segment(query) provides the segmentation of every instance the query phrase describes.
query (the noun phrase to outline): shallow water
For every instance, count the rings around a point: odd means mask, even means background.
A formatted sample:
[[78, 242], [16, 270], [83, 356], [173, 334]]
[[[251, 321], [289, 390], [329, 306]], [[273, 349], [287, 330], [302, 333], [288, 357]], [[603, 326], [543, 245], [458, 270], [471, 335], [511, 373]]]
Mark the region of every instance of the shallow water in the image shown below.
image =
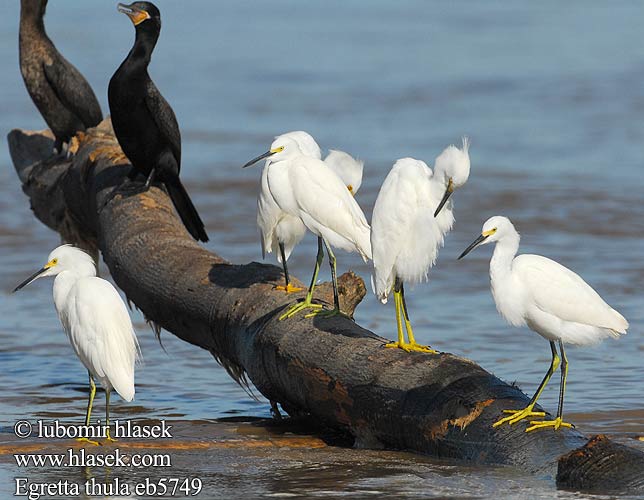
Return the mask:
[[[261, 259], [255, 223], [255, 199], [260, 169], [242, 171], [238, 166], [265, 150], [275, 134], [294, 129], [309, 130], [322, 146], [347, 150], [365, 160], [365, 180], [357, 199], [369, 215], [381, 182], [396, 157], [414, 156], [430, 162], [442, 149], [465, 133], [471, 137], [472, 174], [467, 185], [454, 195], [457, 221], [428, 283], [409, 290], [408, 301], [418, 341], [471, 358], [506, 381], [516, 381], [529, 394], [535, 389], [550, 361], [547, 342], [530, 331], [508, 327], [495, 311], [486, 270], [491, 250], [483, 247], [458, 263], [455, 257], [476, 237], [485, 218], [499, 213], [511, 217], [522, 234], [522, 251], [548, 255], [579, 273], [631, 321], [629, 335], [593, 348], [569, 349], [570, 370], [565, 411], [583, 433], [604, 432], [624, 440], [644, 434], [643, 293], [644, 224], [642, 158], [644, 104], [643, 4], [623, 2], [432, 4], [418, 1], [396, 2], [244, 3], [193, 1], [188, 9], [183, 2], [158, 2], [164, 15], [163, 30], [150, 72], [178, 116], [183, 136], [183, 178], [205, 221], [212, 242], [206, 245], [237, 264]], [[86, 374], [72, 353], [51, 305], [51, 282], [40, 281], [14, 297], [7, 292], [40, 265], [60, 239], [32, 216], [5, 148], [0, 149], [0, 282], [5, 295], [0, 303], [0, 441], [18, 417], [80, 419], [84, 411]], [[375, 452], [343, 450], [335, 466], [316, 468], [324, 460], [305, 455], [297, 465], [271, 477], [259, 464], [244, 487], [256, 493], [330, 496], [400, 492], [410, 496], [428, 494], [425, 481], [408, 480], [409, 473], [432, 478], [432, 495], [472, 497], [493, 496], [499, 483], [520, 484], [528, 496], [549, 497], [554, 487], [551, 479], [508, 478], [511, 472], [441, 464], [403, 454], [396, 455], [394, 473], [380, 474], [390, 459]], [[268, 402], [251, 400], [206, 353], [163, 332], [164, 353], [138, 312], [133, 313], [146, 363], [138, 369], [136, 403], [114, 405], [114, 415], [155, 419], [170, 418], [186, 422], [237, 415], [268, 417]], [[111, 4], [50, 2], [47, 29], [61, 51], [88, 77], [105, 110], [108, 79], [129, 49], [133, 36], [130, 24]], [[0, 20], [0, 133], [19, 127], [37, 129], [44, 126], [21, 83], [17, 60], [18, 2], [10, 2]], [[395, 335], [393, 305], [382, 306], [369, 294], [356, 312], [357, 322], [388, 338]], [[307, 282], [315, 249], [314, 237], [308, 236], [289, 261], [291, 272]], [[369, 268], [355, 255], [339, 254], [339, 268], [352, 268], [368, 280]], [[540, 400], [549, 410], [556, 410], [557, 383]], [[204, 470], [214, 485], [231, 471]], [[346, 482], [337, 479], [346, 468], [359, 471]], [[0, 475], [14, 476], [10, 467], [0, 464]], [[0, 492], [8, 495], [7, 481], [0, 481]]]

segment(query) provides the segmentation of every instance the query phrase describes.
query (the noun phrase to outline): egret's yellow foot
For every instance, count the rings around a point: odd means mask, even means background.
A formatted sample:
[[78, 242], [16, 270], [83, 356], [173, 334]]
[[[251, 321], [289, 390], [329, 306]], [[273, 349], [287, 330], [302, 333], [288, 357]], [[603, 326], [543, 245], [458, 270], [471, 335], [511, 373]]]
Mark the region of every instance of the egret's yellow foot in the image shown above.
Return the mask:
[[396, 342], [392, 342], [385, 344], [385, 348], [399, 348], [408, 352], [420, 352], [434, 354], [438, 354], [438, 351], [435, 350], [428, 346], [421, 345], [416, 343]]
[[306, 309], [321, 309], [323, 305], [319, 304], [314, 304], [309, 301], [305, 300], [305, 301], [297, 303], [292, 306], [283, 314], [279, 318], [280, 322], [285, 319], [290, 318], [299, 312]]
[[76, 438], [75, 440], [78, 442], [82, 443], [86, 443], [91, 444], [96, 446], [100, 446], [100, 443], [96, 441], [91, 440], [83, 437], [84, 438]]
[[106, 441], [111, 443], [117, 441], [117, 439], [111, 437], [111, 434], [109, 426], [107, 429], [106, 436]]
[[281, 285], [274, 286], [274, 290], [286, 291], [284, 292], [288, 293], [286, 294], [299, 292], [304, 290], [304, 288], [300, 287], [293, 287], [290, 283], [285, 286]]
[[493, 427], [497, 427], [505, 423], [512, 425], [520, 421], [528, 418], [537, 417], [541, 417], [545, 416], [545, 412], [533, 412], [534, 404], [532, 404], [521, 410], [503, 410], [504, 413], [510, 414], [510, 416], [502, 418], [493, 424]]
[[530, 432], [541, 428], [545, 428], [552, 427], [554, 431], [562, 427], [567, 428], [572, 428], [574, 424], [568, 423], [563, 421], [561, 417], [558, 417], [553, 420], [535, 421], [530, 421], [530, 427], [526, 428], [526, 432]]
[[320, 309], [305, 315], [305, 318], [308, 318], [316, 316], [320, 317], [324, 317], [326, 318], [340, 315], [341, 316], [350, 317], [344, 313], [338, 308], [335, 308], [331, 310]]

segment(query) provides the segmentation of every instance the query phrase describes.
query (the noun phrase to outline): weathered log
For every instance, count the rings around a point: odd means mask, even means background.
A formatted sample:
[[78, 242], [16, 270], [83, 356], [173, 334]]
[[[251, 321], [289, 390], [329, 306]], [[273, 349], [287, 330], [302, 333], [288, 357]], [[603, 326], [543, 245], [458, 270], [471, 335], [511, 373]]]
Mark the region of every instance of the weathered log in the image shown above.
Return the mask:
[[640, 493], [644, 492], [644, 455], [642, 451], [613, 442], [603, 435], [595, 435], [584, 446], [565, 455], [559, 459], [556, 481], [560, 488], [602, 493], [619, 492]]
[[[574, 429], [526, 433], [524, 424], [493, 429], [491, 425], [505, 408], [523, 408], [529, 400], [517, 387], [508, 385], [469, 360], [446, 353], [431, 355], [382, 348], [386, 340], [343, 317], [306, 319], [301, 315], [280, 323], [278, 314], [299, 295], [287, 295], [272, 288], [284, 279], [277, 266], [256, 263], [233, 265], [194, 242], [178, 219], [166, 194], [156, 187], [137, 195], [118, 194], [108, 201], [111, 190], [121, 182], [129, 168], [107, 121], [81, 135], [71, 160], [47, 159], [44, 134], [13, 130], [8, 137], [13, 161], [38, 219], [66, 237], [80, 237], [85, 246], [97, 245], [117, 284], [149, 319], [186, 341], [210, 351], [236, 381], [243, 383], [246, 376], [264, 396], [281, 404], [289, 413], [310, 413], [329, 426], [352, 434], [358, 446], [384, 446], [481, 463], [513, 465], [554, 476], [558, 457], [582, 445], [588, 440]], [[349, 272], [340, 278], [342, 309], [351, 314], [366, 292], [363, 280]], [[318, 286], [317, 298], [328, 304], [332, 301], [329, 285]]]

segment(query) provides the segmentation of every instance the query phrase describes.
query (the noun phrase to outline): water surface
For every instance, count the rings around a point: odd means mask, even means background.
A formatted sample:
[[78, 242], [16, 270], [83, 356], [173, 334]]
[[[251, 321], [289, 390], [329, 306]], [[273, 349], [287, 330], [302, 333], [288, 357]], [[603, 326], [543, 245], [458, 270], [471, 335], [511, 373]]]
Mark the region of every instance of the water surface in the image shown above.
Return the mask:
[[[499, 213], [511, 217], [522, 234], [522, 251], [546, 254], [578, 272], [631, 321], [629, 335], [593, 348], [569, 349], [570, 370], [565, 412], [583, 433], [603, 432], [626, 441], [644, 433], [643, 342], [644, 218], [643, 193], [644, 92], [643, 5], [631, 2], [452, 3], [356, 1], [242, 3], [194, 1], [189, 3], [162, 1], [163, 31], [149, 72], [174, 108], [183, 133], [183, 178], [205, 221], [211, 240], [206, 247], [239, 264], [262, 258], [254, 218], [259, 169], [240, 170], [239, 166], [265, 150], [275, 134], [294, 129], [308, 130], [323, 147], [344, 149], [366, 160], [365, 180], [357, 199], [369, 217], [379, 186], [396, 158], [411, 155], [431, 163], [443, 148], [466, 134], [471, 138], [472, 173], [468, 184], [454, 196], [457, 221], [428, 283], [409, 291], [408, 301], [418, 341], [471, 358], [506, 381], [515, 381], [528, 393], [534, 391], [549, 363], [548, 343], [528, 330], [508, 327], [495, 311], [487, 271], [490, 248], [479, 249], [460, 263], [454, 258], [476, 237], [485, 218]], [[0, 282], [5, 293], [0, 304], [0, 439], [18, 417], [80, 419], [84, 411], [86, 373], [71, 351], [51, 304], [51, 282], [40, 281], [14, 297], [8, 291], [41, 264], [60, 238], [33, 218], [5, 148], [0, 148]], [[246, 466], [242, 491], [276, 495], [351, 496], [398, 492], [414, 497], [427, 494], [478, 497], [494, 496], [500, 483], [512, 485], [507, 495], [552, 498], [552, 478], [523, 478], [511, 472], [443, 464], [409, 455], [345, 450], [325, 459], [306, 453], [273, 473], [255, 456], [234, 458]], [[210, 355], [163, 332], [164, 353], [138, 312], [132, 312], [146, 362], [137, 370], [137, 400], [131, 404], [114, 403], [115, 416], [155, 419], [170, 418], [187, 423], [236, 415], [268, 417], [268, 402], [251, 400], [215, 363]], [[50, 2], [46, 27], [60, 49], [90, 80], [106, 113], [108, 79], [128, 51], [133, 38], [132, 27], [111, 2]], [[44, 126], [21, 82], [17, 59], [18, 4], [9, 1], [0, 20], [0, 132], [4, 135], [14, 128], [40, 129]], [[370, 294], [356, 312], [356, 321], [383, 336], [395, 337], [393, 303], [383, 307]], [[212, 486], [209, 496], [232, 494], [224, 487], [231, 471], [215, 452], [202, 472]], [[292, 273], [307, 282], [315, 251], [315, 239], [308, 235], [289, 261]], [[354, 269], [368, 280], [369, 268], [355, 255], [339, 253], [339, 269]], [[554, 382], [541, 399], [548, 410], [556, 409], [558, 386]], [[14, 477], [16, 471], [3, 463], [0, 476]], [[0, 481], [0, 491], [8, 496], [7, 481]]]

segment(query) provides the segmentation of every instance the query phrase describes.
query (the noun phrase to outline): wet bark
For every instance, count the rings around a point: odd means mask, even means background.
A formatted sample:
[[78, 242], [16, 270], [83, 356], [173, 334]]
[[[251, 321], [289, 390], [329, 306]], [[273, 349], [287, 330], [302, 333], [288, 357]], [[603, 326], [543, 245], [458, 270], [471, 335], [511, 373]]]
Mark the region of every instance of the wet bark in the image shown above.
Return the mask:
[[619, 444], [611, 441], [603, 435], [598, 435], [593, 437], [581, 448], [565, 455], [559, 459], [557, 477], [557, 486], [561, 488], [602, 493], [613, 492], [644, 493], [644, 455], [642, 451]]
[[[304, 294], [287, 295], [272, 288], [284, 280], [277, 266], [257, 263], [234, 265], [196, 243], [184, 229], [164, 191], [155, 187], [144, 193], [131, 195], [121, 191], [107, 203], [109, 192], [122, 182], [129, 168], [107, 121], [82, 135], [71, 149], [74, 154], [70, 160], [48, 158], [51, 143], [45, 134], [14, 130], [8, 137], [13, 161], [37, 217], [69, 241], [99, 249], [116, 283], [148, 319], [186, 341], [210, 351], [234, 379], [243, 384], [247, 378], [266, 397], [280, 403], [290, 414], [309, 413], [328, 426], [354, 435], [357, 446], [384, 446], [479, 463], [514, 465], [533, 472], [555, 474], [558, 457], [585, 444], [587, 439], [574, 429], [525, 433], [525, 423], [493, 429], [491, 424], [499, 418], [503, 409], [522, 409], [528, 402], [528, 397], [469, 360], [446, 353], [429, 355], [382, 348], [386, 340], [343, 317], [305, 319], [302, 314], [286, 321], [277, 320], [282, 309]], [[342, 309], [350, 315], [367, 292], [362, 279], [349, 272], [340, 278]], [[315, 296], [328, 305], [333, 301], [329, 284], [322, 284]]]

